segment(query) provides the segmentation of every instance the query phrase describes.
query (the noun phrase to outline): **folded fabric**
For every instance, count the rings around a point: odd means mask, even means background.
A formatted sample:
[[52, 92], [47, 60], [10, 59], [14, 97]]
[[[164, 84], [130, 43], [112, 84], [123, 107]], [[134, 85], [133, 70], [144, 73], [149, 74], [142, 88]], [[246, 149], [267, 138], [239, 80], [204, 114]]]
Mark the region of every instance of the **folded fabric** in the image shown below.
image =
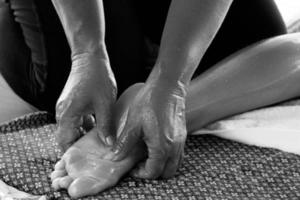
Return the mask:
[[285, 151], [298, 154], [300, 155], [300, 100], [295, 100], [283, 104], [262, 109], [252, 111], [221, 120], [209, 125], [205, 128], [193, 133], [194, 135], [207, 134], [216, 135], [216, 136], [251, 145], [254, 145], [263, 147], [276, 148]]
[[0, 179], [0, 199], [3, 200], [22, 200], [26, 199], [27, 200], [46, 200], [46, 196], [35, 196], [18, 190], [10, 186], [9, 186], [2, 181]]
[[[129, 176], [125, 177], [114, 187], [96, 195], [83, 198], [84, 200], [103, 199], [189, 199], [231, 199], [235, 200], [246, 199], [300, 199], [300, 156], [274, 149], [247, 145], [223, 139], [209, 135], [189, 136], [186, 143], [185, 158], [175, 177], [167, 180], [145, 180], [135, 179]], [[8, 185], [24, 192], [35, 195], [43, 195], [48, 199], [70, 199], [65, 190], [53, 191], [49, 175], [52, 171], [55, 164], [59, 159], [61, 155], [54, 138], [54, 133], [56, 126], [52, 117], [46, 113], [35, 113], [0, 125], [0, 179]]]

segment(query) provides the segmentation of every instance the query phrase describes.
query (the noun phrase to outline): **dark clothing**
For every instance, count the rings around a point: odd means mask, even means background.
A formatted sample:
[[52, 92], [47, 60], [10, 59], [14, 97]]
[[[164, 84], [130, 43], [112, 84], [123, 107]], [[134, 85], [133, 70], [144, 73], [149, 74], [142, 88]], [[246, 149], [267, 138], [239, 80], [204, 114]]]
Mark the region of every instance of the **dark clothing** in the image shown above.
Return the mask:
[[[3, 76], [16, 93], [29, 103], [43, 110], [54, 111], [56, 101], [60, 94], [66, 81], [71, 67], [70, 50], [62, 26], [50, 0], [5, 0], [0, 0], [0, 69]], [[120, 93], [133, 83], [144, 81], [150, 72], [149, 65], [146, 61], [149, 56], [149, 44], [159, 44], [168, 11], [170, 0], [159, 1], [121, 0], [104, 0], [104, 5], [106, 25], [106, 44], [110, 58], [112, 68], [116, 77]], [[220, 29], [208, 50], [205, 54], [195, 74], [199, 74], [234, 52], [248, 45], [263, 39], [286, 33], [286, 29], [284, 24], [275, 4], [272, 0], [255, 0], [247, 1], [235, 0], [232, 5]]]

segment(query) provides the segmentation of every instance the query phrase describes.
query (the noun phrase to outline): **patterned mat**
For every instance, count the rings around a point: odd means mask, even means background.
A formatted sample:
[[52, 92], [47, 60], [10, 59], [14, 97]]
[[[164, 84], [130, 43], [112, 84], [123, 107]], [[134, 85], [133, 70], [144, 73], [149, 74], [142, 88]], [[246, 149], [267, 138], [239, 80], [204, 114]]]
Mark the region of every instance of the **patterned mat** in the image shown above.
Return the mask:
[[[190, 136], [187, 142], [185, 160], [175, 178], [168, 180], [138, 180], [127, 176], [115, 187], [95, 196], [82, 199], [187, 199], [192, 200], [205, 199], [209, 200], [222, 199], [300, 199], [300, 156], [276, 150], [245, 145], [211, 136]], [[50, 174], [56, 161], [59, 159], [60, 153], [54, 140], [53, 132], [56, 128], [51, 117], [45, 113], [37, 113], [10, 122], [0, 126], [0, 178], [9, 185], [26, 192], [37, 195], [46, 195], [48, 199], [70, 199], [65, 191], [54, 192], [51, 187]]]

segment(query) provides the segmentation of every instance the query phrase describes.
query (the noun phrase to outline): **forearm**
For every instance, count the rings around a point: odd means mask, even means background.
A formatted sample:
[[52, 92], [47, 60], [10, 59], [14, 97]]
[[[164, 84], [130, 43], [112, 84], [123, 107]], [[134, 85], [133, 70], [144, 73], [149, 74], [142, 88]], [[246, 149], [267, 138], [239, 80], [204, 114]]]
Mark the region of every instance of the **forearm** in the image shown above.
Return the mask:
[[88, 53], [95, 53], [93, 52], [102, 53], [102, 58], [107, 58], [107, 56], [104, 39], [105, 33], [105, 24], [104, 15], [103, 4], [102, 0], [79, 0], [81, 1], [73, 0], [52, 0], [52, 1], [61, 21], [69, 43], [72, 52], [72, 56]]
[[71, 49], [73, 65], [72, 63], [72, 69], [76, 68], [97, 67], [102, 68], [96, 70], [99, 71], [98, 77], [103, 83], [103, 92], [112, 93], [107, 96], [115, 96], [116, 90], [116, 85], [114, 76], [110, 66], [104, 39], [105, 35], [105, 25], [103, 5], [102, 0], [52, 0], [61, 21]]
[[232, 0], [191, 0], [187, 1], [179, 0], [173, 0], [170, 7], [166, 23], [163, 34], [158, 58], [153, 72], [154, 76], [161, 76], [169, 82], [177, 82], [179, 81], [184, 84], [188, 84], [194, 72], [206, 50], [210, 44], [224, 19], [227, 12], [231, 4]]

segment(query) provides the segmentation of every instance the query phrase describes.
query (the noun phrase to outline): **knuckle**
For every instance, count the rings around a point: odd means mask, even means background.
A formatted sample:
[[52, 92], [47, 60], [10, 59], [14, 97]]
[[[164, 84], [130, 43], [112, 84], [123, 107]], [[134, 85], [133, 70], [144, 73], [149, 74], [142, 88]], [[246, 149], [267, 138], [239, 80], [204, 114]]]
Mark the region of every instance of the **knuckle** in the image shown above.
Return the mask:
[[56, 112], [62, 112], [67, 109], [65, 108], [68, 107], [69, 104], [71, 104], [70, 98], [60, 96], [58, 100], [57, 101], [55, 108], [56, 108]]
[[73, 99], [64, 99], [66, 100], [59, 101], [56, 106], [56, 118], [58, 122], [59, 122], [63, 120], [71, 120], [74, 118], [79, 117], [84, 110], [85, 106], [84, 106], [85, 104], [77, 100]]
[[59, 130], [55, 132], [55, 138], [57, 142], [57, 143], [62, 144], [66, 144], [70, 143], [75, 140], [80, 136], [80, 132], [76, 130], [71, 132], [66, 132], [62, 130]]
[[166, 135], [167, 141], [169, 141], [171, 143], [177, 143], [184, 142], [186, 140], [187, 132], [186, 127], [177, 127], [175, 131], [174, 129], [171, 133], [167, 134]]

